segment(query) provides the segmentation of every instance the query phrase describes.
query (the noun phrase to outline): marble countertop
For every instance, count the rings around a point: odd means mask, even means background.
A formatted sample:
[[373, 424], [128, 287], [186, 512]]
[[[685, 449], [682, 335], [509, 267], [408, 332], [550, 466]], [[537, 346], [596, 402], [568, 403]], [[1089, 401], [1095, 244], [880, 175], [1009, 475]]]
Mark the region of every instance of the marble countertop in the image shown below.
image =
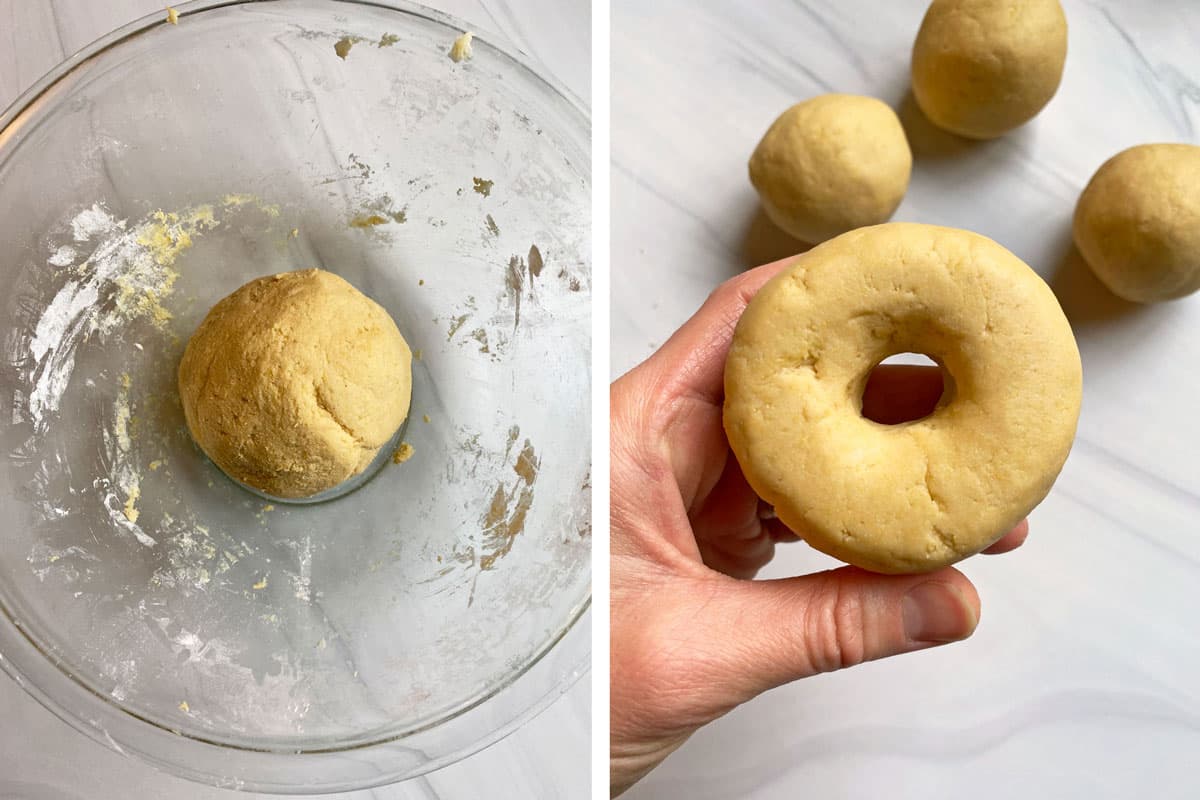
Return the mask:
[[[125, 800], [129, 798], [178, 798], [182, 800], [231, 800], [258, 796], [200, 786], [159, 772], [109, 750], [79, 734], [31, 699], [7, 676], [0, 674], [0, 800]], [[336, 797], [385, 800], [449, 798], [583, 798], [589, 794], [590, 681], [586, 676], [537, 718], [501, 742], [453, 766], [403, 784]], [[144, 15], [161, 12], [164, 3], [153, 0], [0, 0], [0, 109], [5, 107], [62, 59], [111, 30]], [[503, 0], [424, 0], [429, 5], [468, 21], [475, 31], [497, 33], [537, 59], [579, 98], [590, 97], [590, 6], [587, 0], [523, 0], [518, 10]]]
[[[999, 140], [975, 144], [937, 131], [924, 122], [908, 96], [909, 55], [926, 0], [762, 0], [752, 3], [614, 0], [612, 72], [613, 212], [612, 373], [618, 375], [650, 353], [723, 279], [797, 249], [763, 220], [745, 170], [747, 157], [770, 122], [794, 101], [828, 91], [876, 95], [900, 109], [916, 155], [911, 187], [895, 218], [974, 229], [1006, 245], [1052, 284], [1073, 323], [1085, 366], [1084, 406], [1075, 449], [1052, 495], [1032, 515], [1033, 536], [1020, 552], [963, 564], [984, 598], [981, 625], [971, 641], [802, 682], [770, 693], [702, 731], [626, 796], [632, 799], [973, 797], [1195, 798], [1200, 794], [1193, 758], [1200, 744], [1200, 629], [1193, 620], [1200, 595], [1200, 372], [1200, 296], [1146, 309], [1123, 303], [1102, 289], [1071, 248], [1070, 220], [1078, 194], [1098, 165], [1124, 147], [1151, 141], [1200, 141], [1200, 5], [1187, 0], [1135, 3], [1118, 0], [1063, 0], [1071, 30], [1065, 76], [1057, 96], [1034, 122]], [[765, 574], [774, 578], [826, 567], [830, 561], [799, 545], [785, 550]]]

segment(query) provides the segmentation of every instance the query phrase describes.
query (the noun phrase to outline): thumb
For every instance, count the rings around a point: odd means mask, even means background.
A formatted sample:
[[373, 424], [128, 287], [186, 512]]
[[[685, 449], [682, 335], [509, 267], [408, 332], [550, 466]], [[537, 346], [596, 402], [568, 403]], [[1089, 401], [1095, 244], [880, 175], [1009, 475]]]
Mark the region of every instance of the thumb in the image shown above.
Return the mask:
[[850, 566], [807, 576], [771, 581], [730, 581], [718, 602], [711, 604], [709, 623], [730, 646], [725, 652], [727, 678], [746, 699], [793, 680], [970, 637], [979, 621], [980, 603], [976, 589], [964, 575], [951, 567], [923, 575], [879, 575]]

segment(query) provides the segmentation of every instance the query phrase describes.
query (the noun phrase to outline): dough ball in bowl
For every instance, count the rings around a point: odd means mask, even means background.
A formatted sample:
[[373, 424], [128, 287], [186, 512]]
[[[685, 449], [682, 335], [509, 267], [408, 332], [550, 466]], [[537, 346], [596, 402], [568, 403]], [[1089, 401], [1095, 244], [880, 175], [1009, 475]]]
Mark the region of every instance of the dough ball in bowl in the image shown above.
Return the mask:
[[1148, 144], [1128, 148], [1105, 162], [1094, 175], [1077, 202], [1073, 226], [1074, 242], [1097, 277], [1115, 294], [1130, 301], [1145, 303], [1174, 299], [1200, 290], [1200, 146], [1185, 144]]
[[327, 490], [362, 472], [391, 439], [408, 414], [411, 391], [411, 351], [388, 312], [343, 279], [329, 272], [312, 269], [263, 277], [250, 282], [215, 304], [188, 343], [178, 371], [179, 390], [187, 424], [195, 441], [226, 474], [271, 496], [301, 499]]
[[880, 100], [869, 97], [828, 93], [790, 107], [770, 126], [749, 161], [749, 176], [770, 219], [788, 234], [813, 245], [850, 230], [887, 221], [902, 201], [908, 186], [912, 164], [912, 154], [896, 112]]
[[935, 0], [928, 8], [915, 41], [912, 58], [912, 89], [919, 107], [935, 125], [964, 137], [986, 139], [997, 137], [1033, 118], [1052, 99], [1060, 83], [1067, 51], [1067, 22], [1059, 0]]

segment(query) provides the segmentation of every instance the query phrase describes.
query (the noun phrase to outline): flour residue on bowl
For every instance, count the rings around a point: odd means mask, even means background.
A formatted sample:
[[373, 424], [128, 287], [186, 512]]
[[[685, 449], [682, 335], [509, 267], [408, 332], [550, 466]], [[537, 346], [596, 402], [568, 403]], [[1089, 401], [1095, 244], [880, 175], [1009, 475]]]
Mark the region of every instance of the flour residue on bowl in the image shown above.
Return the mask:
[[[63, 227], [69, 230], [72, 243], [51, 242], [47, 265], [65, 278], [34, 323], [31, 336], [18, 340], [13, 362], [27, 364], [25, 374], [29, 389], [24, 408], [33, 427], [34, 440], [45, 434], [51, 418], [57, 413], [73, 375], [78, 348], [89, 340], [101, 345], [123, 337], [133, 323], [142, 321], [164, 338], [171, 335], [167, 325], [173, 316], [165, 304], [179, 275], [173, 265], [181, 253], [193, 246], [194, 238], [218, 225], [212, 206], [206, 204], [175, 211], [156, 210], [131, 225], [128, 220], [116, 218], [104, 204], [97, 203], [76, 213]], [[106, 469], [94, 479], [93, 488], [99, 493], [114, 530], [134, 537], [142, 545], [153, 548], [158, 542], [139, 525], [141, 488], [140, 467], [132, 461], [134, 416], [131, 403], [131, 378], [127, 371], [118, 377], [109, 426], [103, 427]]]
[[525, 260], [519, 256], [513, 256], [509, 260], [505, 274], [505, 283], [506, 293], [513, 310], [513, 323], [514, 331], [520, 324], [521, 302], [527, 267]]
[[527, 257], [512, 255], [509, 259], [504, 273], [505, 301], [513, 316], [513, 331], [520, 327], [522, 303], [522, 297], [527, 294], [529, 302], [536, 302], [537, 298], [536, 284], [545, 268], [545, 260], [540, 249], [536, 244], [531, 244]]
[[472, 178], [474, 192], [485, 197], [489, 197], [495, 182], [492, 180], [476, 177]]
[[[407, 222], [408, 205], [396, 208], [392, 197], [386, 193], [362, 202], [361, 207], [350, 219], [347, 224], [350, 228], [369, 229], [392, 223], [403, 224]], [[354, 161], [352, 156], [352, 164], [363, 169], [360, 180], [368, 180], [371, 175], [371, 167], [360, 161]]]
[[535, 490], [542, 462], [536, 448], [529, 438], [522, 438], [520, 425], [514, 424], [507, 428], [501, 448], [493, 433], [486, 434], [459, 429], [460, 438], [446, 466], [446, 479], [453, 482], [482, 483], [487, 476], [478, 499], [477, 529], [461, 536], [450, 552], [431, 554], [440, 566], [432, 577], [419, 582], [437, 586], [431, 593], [438, 594], [469, 585], [468, 606], [473, 602], [475, 584], [481, 573], [498, 569], [500, 561], [510, 554], [525, 531], [535, 501]]
[[[157, 511], [149, 521], [142, 506], [148, 471], [169, 482], [170, 469], [159, 424], [146, 425], [145, 414], [162, 414], [161, 386], [137, 385], [149, 374], [174, 373], [163, 361], [181, 342], [172, 327], [177, 260], [201, 237], [222, 225], [222, 217], [253, 207], [268, 218], [279, 217], [279, 208], [248, 194], [230, 194], [217, 201], [171, 210], [157, 209], [135, 220], [120, 219], [103, 203], [93, 203], [60, 222], [49, 237], [41, 297], [30, 295], [26, 323], [6, 341], [6, 358], [17, 367], [23, 388], [14, 399], [11, 421], [29, 425], [30, 436], [20, 449], [42, 462], [30, 485], [46, 520], [69, 514], [70, 499], [92, 494], [111, 531], [152, 549], [165, 539], [171, 543], [169, 558], [151, 582], [158, 585], [177, 585], [183, 581], [202, 588], [212, 573], [228, 568], [239, 559], [235, 542], [219, 550], [196, 543], [210, 538], [185, 509], [174, 515]], [[71, 485], [71, 465], [54, 451], [53, 426], [69, 389], [73, 404], [99, 402], [99, 464], [86, 489], [72, 487], [64, 498], [62, 484]], [[117, 373], [87, 369], [83, 378], [75, 378], [77, 356], [83, 346], [122, 354], [123, 369]], [[56, 564], [31, 553], [31, 563]], [[146, 426], [155, 430], [145, 441], [138, 441]]]
[[[474, 296], [468, 296], [459, 313], [447, 317], [447, 340], [452, 342], [470, 321], [472, 326], [466, 328], [468, 335], [457, 337], [460, 345], [475, 343], [477, 351], [496, 362], [507, 356], [511, 344], [521, 329], [532, 333], [554, 316], [539, 304], [538, 283], [546, 267], [546, 260], [538, 245], [532, 244], [527, 256], [516, 254], [510, 256], [500, 272], [502, 276], [502, 291], [498, 293], [495, 309], [485, 317], [479, 314], [480, 309]], [[569, 291], [575, 292], [580, 289], [577, 279], [570, 278], [564, 269], [559, 271], [559, 279], [570, 280]], [[529, 323], [531, 313], [535, 319]], [[487, 219], [493, 225], [490, 214]], [[522, 319], [527, 321], [522, 328]]]
[[47, 265], [69, 275], [38, 317], [32, 335], [11, 354], [15, 363], [27, 362], [30, 388], [26, 408], [36, 431], [44, 431], [46, 416], [57, 411], [74, 369], [76, 350], [83, 341], [97, 335], [101, 341], [138, 318], [164, 329], [172, 315], [163, 304], [179, 275], [172, 266], [181, 252], [192, 246], [193, 238], [218, 224], [210, 204], [174, 212], [156, 211], [131, 226], [126, 219], [117, 219], [104, 205], [98, 203], [77, 213], [68, 223], [74, 244], [53, 242]]
[[[481, 570], [493, 569], [497, 561], [505, 556], [512, 550], [515, 540], [525, 529], [526, 519], [534, 498], [534, 488], [540, 466], [540, 461], [529, 439], [525, 440], [512, 465], [516, 477], [511, 483], [501, 480], [496, 487], [488, 507], [481, 520], [483, 531], [483, 539], [479, 564]], [[508, 458], [520, 434], [519, 427], [513, 426], [509, 432], [505, 457]]]

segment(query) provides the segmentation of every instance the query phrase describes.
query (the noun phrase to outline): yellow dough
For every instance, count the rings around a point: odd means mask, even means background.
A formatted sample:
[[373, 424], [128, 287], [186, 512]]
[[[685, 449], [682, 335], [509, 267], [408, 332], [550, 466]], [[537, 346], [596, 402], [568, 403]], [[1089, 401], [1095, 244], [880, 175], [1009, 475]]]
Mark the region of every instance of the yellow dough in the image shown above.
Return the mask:
[[271, 495], [288, 498], [306, 497], [337, 485], [364, 470], [407, 418], [411, 395], [411, 351], [387, 312], [343, 279], [323, 270], [308, 270], [267, 276], [250, 282], [216, 304], [189, 341], [178, 370], [179, 389], [188, 428], [203, 451], [228, 475]]
[[814, 244], [858, 227], [880, 223], [889, 219], [905, 196], [911, 172], [912, 156], [901, 123], [893, 110], [879, 99], [854, 95], [828, 94], [809, 99], [788, 109], [772, 124], [756, 148], [749, 162], [750, 179], [758, 193], [767, 216], [780, 228], [801, 241]]
[[935, 0], [928, 8], [915, 41], [912, 58], [912, 88], [918, 105], [933, 123], [954, 133], [976, 139], [995, 138], [1033, 118], [1053, 98], [1061, 80], [1067, 49], [1067, 23], [1059, 0]]
[[1144, 303], [1175, 299], [1200, 290], [1200, 146], [1184, 144], [1148, 144], [1130, 148], [1113, 157], [1100, 167], [1081, 195], [1076, 208], [1073, 229], [1075, 243], [1094, 273], [1113, 293], [1128, 300]]
[[[1026, 264], [990, 239], [967, 231], [920, 224], [891, 223], [852, 231], [812, 249], [766, 285], [750, 303], [737, 326], [726, 364], [724, 422], [729, 442], [751, 487], [774, 507], [780, 519], [815, 548], [851, 564], [882, 573], [925, 572], [947, 565], [986, 548], [1019, 522], [1045, 497], [1066, 460], [1074, 437], [1081, 399], [1081, 364], [1071, 329], [1051, 290]], [[903, 352], [925, 353], [943, 366], [947, 388], [935, 411], [924, 419], [885, 426], [862, 417], [861, 400], [868, 374], [884, 357]]]

